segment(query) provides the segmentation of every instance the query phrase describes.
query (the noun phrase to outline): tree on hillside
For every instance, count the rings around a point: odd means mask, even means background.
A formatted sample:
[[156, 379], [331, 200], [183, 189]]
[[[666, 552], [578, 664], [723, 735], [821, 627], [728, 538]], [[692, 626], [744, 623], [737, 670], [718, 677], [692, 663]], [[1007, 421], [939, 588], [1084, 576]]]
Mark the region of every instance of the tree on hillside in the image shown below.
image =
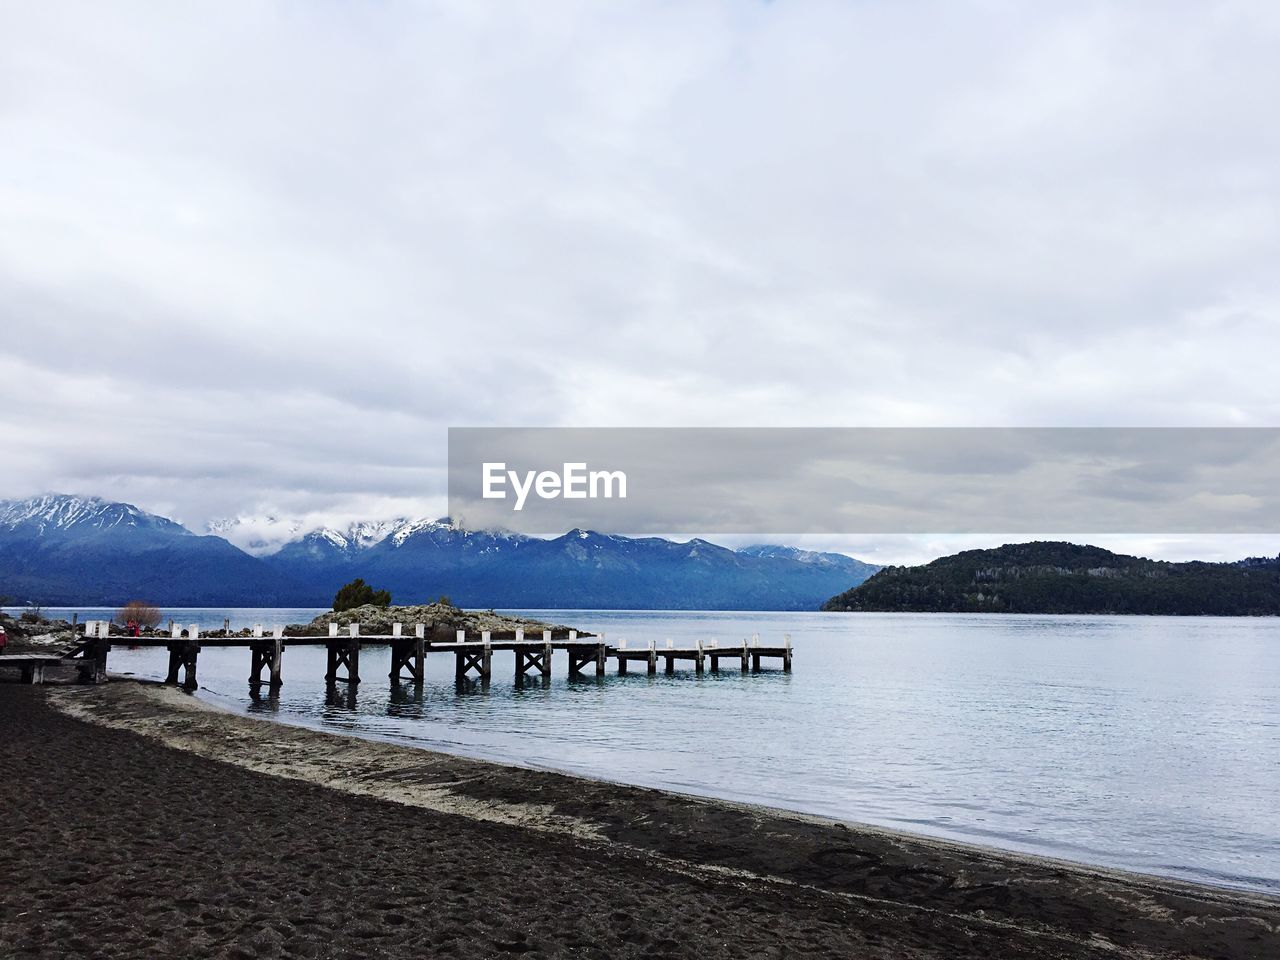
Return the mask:
[[333, 607], [334, 612], [341, 612], [367, 604], [371, 604], [381, 607], [388, 607], [391, 603], [391, 594], [385, 590], [375, 590], [361, 578], [357, 578], [340, 588], [334, 598]]

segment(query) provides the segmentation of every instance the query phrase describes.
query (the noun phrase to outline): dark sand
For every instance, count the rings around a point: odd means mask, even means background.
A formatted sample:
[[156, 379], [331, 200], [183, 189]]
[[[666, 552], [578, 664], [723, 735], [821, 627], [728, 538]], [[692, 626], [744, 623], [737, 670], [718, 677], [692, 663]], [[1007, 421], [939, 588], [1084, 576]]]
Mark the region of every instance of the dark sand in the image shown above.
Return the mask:
[[547, 957], [788, 957], [945, 958], [1050, 957], [1280, 957], [1280, 900], [1076, 867], [733, 805], [507, 767], [277, 725], [211, 710], [175, 691], [125, 681], [92, 688], [0, 686], [0, 957], [496, 957], [524, 953]]

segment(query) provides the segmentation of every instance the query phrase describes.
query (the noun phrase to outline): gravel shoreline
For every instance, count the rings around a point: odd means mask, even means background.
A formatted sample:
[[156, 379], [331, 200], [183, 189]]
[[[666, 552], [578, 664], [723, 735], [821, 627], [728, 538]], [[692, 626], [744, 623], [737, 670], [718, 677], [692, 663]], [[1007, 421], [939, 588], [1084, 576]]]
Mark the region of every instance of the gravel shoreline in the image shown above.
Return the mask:
[[856, 957], [879, 958], [1101, 957], [1258, 958], [1280, 956], [1280, 899], [1079, 867], [757, 808], [501, 765], [291, 727], [220, 711], [171, 689], [124, 680], [100, 686], [31, 688], [0, 682], [0, 840], [0, 956], [369, 957], [490, 957], [522, 953], [548, 957]]

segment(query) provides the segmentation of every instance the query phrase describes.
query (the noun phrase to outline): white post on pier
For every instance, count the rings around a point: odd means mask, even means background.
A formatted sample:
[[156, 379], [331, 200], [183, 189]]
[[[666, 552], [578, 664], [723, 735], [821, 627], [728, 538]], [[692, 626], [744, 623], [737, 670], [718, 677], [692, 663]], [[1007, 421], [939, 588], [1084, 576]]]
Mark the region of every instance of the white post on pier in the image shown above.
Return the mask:
[[331, 622], [329, 625], [329, 636], [336, 638], [339, 633], [339, 624], [335, 622]]
[[544, 630], [542, 635], [544, 644], [551, 644], [552, 635], [550, 630]]
[[753, 647], [759, 647], [759, 634], [755, 632], [752, 636], [751, 645]]
[[515, 636], [516, 643], [524, 642], [524, 628], [517, 628]]
[[199, 638], [200, 631], [198, 625], [193, 623], [189, 625], [188, 632], [189, 639], [195, 640]]
[[708, 643], [708, 647], [713, 648], [718, 648], [718, 638], [711, 638]]
[[674, 640], [671, 638], [666, 638], [666, 644], [667, 648], [674, 648]]
[[487, 630], [482, 631], [482, 642], [486, 647], [491, 645], [491, 632]]
[[619, 638], [618, 645], [618, 649], [626, 649], [627, 645], [627, 640], [624, 638]]
[[253, 630], [253, 638], [263, 638], [263, 627], [260, 623], [254, 625]]
[[352, 623], [349, 627], [349, 635], [353, 638], [358, 638], [360, 635], [360, 627], [359, 623]]
[[417, 639], [425, 639], [425, 624], [417, 623], [419, 624], [415, 624], [415, 635]]
[[277, 640], [283, 639], [283, 626], [276, 625], [273, 630], [273, 638]]
[[171, 623], [170, 634], [172, 639], [181, 639], [182, 629], [180, 625]]
[[465, 630], [456, 630], [456, 640], [458, 643], [462, 643], [466, 642]]
[[395, 638], [401, 638], [403, 626], [401, 622], [397, 622], [392, 624], [392, 636]]
[[576, 630], [570, 630], [568, 637], [569, 641], [576, 641], [578, 637], [578, 634]]

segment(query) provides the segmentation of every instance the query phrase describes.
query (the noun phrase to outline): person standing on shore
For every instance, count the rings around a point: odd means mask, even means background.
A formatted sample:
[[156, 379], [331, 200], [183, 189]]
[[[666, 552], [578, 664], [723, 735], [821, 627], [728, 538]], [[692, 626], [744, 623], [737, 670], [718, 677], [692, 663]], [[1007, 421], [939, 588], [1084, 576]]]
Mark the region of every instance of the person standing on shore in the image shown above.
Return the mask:
[[7, 633], [4, 627], [0, 624], [0, 655], [2, 655], [6, 652], [8, 640]]

